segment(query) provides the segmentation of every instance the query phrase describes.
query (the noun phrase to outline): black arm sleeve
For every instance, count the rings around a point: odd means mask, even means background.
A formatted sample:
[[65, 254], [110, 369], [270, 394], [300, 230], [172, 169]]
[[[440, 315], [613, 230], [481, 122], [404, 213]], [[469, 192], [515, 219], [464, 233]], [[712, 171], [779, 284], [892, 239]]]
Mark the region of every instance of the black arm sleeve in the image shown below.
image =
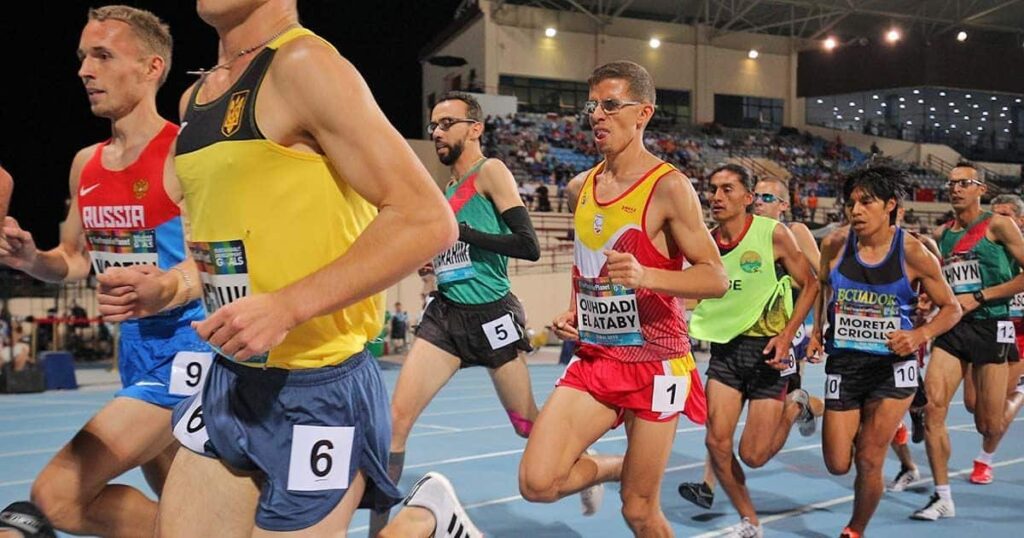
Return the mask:
[[517, 206], [509, 209], [501, 214], [501, 218], [511, 230], [512, 234], [491, 234], [476, 230], [463, 223], [459, 224], [459, 239], [471, 245], [514, 258], [536, 261], [540, 258], [539, 243], [526, 208], [522, 206]]

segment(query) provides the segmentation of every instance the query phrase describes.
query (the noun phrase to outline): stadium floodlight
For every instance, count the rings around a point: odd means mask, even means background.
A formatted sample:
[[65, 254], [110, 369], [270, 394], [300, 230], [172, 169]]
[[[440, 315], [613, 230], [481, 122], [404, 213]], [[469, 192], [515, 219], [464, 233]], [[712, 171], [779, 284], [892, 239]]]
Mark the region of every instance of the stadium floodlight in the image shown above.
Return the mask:
[[649, 46], [654, 49], [658, 49], [661, 45], [661, 41], [660, 39], [656, 37], [652, 37], [649, 41]]
[[544, 32], [546, 37], [553, 38], [557, 35], [557, 29], [553, 27], [547, 27]]
[[748, 58], [753, 59], [757, 59], [759, 56], [759, 52], [755, 49], [751, 49], [748, 53]]
[[894, 27], [889, 30], [888, 31], [885, 36], [886, 40], [890, 43], [896, 43], [901, 39], [902, 35], [899, 29]]
[[834, 37], [830, 36], [824, 40], [823, 45], [824, 48], [829, 51], [834, 50], [838, 45], [838, 40]]
[[962, 42], [966, 41], [968, 36], [966, 31], [960, 31], [956, 36], [956, 38], [958, 42]]

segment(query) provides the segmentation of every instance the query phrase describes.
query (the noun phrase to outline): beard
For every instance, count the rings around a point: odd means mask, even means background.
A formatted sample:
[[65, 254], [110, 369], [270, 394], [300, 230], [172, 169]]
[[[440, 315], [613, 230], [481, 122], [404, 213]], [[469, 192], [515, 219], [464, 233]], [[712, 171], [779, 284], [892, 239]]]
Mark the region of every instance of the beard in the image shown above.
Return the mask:
[[446, 166], [452, 166], [459, 158], [464, 150], [464, 145], [461, 141], [453, 144], [444, 146], [448, 148], [449, 152], [445, 155], [438, 155], [440, 162]]

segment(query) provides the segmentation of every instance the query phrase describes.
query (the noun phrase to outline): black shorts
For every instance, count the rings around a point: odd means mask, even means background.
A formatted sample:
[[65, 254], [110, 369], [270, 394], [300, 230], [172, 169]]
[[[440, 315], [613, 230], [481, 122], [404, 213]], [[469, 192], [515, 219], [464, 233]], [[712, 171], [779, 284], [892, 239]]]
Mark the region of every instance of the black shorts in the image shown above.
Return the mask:
[[495, 369], [516, 358], [520, 351], [532, 351], [525, 327], [526, 319], [525, 312], [519, 300], [511, 293], [495, 302], [480, 304], [465, 304], [452, 302], [436, 292], [424, 313], [416, 332], [417, 338], [422, 338], [441, 349], [461, 359], [461, 367], [482, 366]]
[[858, 409], [868, 401], [885, 398], [892, 399], [904, 399], [914, 396], [920, 381], [920, 371], [915, 357], [882, 356], [863, 353], [844, 353], [836, 356], [831, 356], [826, 360], [825, 369], [826, 375], [824, 399], [827, 410], [838, 411]]
[[[1019, 361], [1012, 321], [995, 319], [962, 319], [949, 331], [937, 337], [934, 342], [934, 347], [942, 349], [962, 361], [968, 362], [973, 365], [998, 364]], [[1002, 331], [1002, 338], [1008, 342], [997, 342], [1000, 331]]]
[[738, 336], [729, 342], [722, 344], [711, 343], [710, 360], [706, 375], [709, 380], [714, 379], [740, 392], [746, 400], [765, 399], [781, 400], [785, 397], [789, 383], [788, 377], [781, 376], [779, 371], [764, 362], [769, 358], [762, 351], [771, 338], [761, 337]]

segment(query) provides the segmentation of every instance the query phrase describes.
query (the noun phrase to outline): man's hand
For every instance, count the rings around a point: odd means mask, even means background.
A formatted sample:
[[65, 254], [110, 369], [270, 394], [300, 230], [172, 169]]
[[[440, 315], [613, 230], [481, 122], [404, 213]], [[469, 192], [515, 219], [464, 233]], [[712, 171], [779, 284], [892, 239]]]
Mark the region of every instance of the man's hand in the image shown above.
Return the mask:
[[556, 335], [562, 340], [575, 341], [579, 341], [579, 334], [576, 325], [576, 312], [573, 310], [569, 310], [556, 317], [552, 323], [552, 327]]
[[911, 355], [917, 352], [921, 345], [927, 342], [925, 334], [919, 329], [906, 331], [902, 330], [893, 331], [889, 336], [887, 341], [887, 345], [894, 354], [902, 357]]
[[38, 251], [31, 233], [22, 229], [16, 219], [7, 215], [3, 224], [2, 236], [3, 240], [0, 244], [0, 263], [21, 271], [25, 271], [35, 263]]
[[640, 264], [632, 254], [628, 253], [622, 253], [612, 250], [605, 250], [604, 253], [607, 258], [607, 273], [613, 283], [632, 289], [643, 288], [643, 281], [645, 274], [645, 270], [644, 266]]
[[220, 308], [205, 320], [201, 322], [193, 322], [192, 326], [202, 338], [217, 348], [223, 354], [237, 361], [244, 361], [267, 352], [282, 342], [289, 331], [296, 325], [293, 315], [278, 302], [274, 293], [252, 295], [242, 298]]
[[809, 362], [815, 364], [822, 362], [824, 355], [824, 349], [822, 343], [822, 337], [820, 333], [814, 332], [810, 337], [805, 352], [805, 359]]
[[96, 277], [98, 282], [97, 295], [100, 314], [108, 321], [116, 322], [153, 315], [165, 309], [174, 296], [174, 288], [168, 289], [167, 274], [155, 266], [146, 264], [127, 267], [112, 267]]
[[782, 371], [789, 367], [788, 360], [789, 352], [792, 346], [793, 335], [784, 332], [771, 338], [763, 350], [763, 355], [767, 356], [765, 363], [777, 370]]

